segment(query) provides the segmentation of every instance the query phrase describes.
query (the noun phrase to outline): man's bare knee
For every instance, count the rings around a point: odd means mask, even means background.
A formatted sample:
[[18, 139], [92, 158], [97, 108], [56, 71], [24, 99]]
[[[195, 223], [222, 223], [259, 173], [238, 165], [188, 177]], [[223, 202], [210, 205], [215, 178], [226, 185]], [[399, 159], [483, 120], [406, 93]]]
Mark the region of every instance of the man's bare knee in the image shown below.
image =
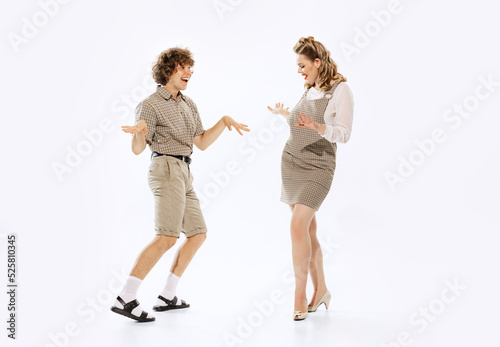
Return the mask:
[[173, 246], [174, 246], [178, 239], [177, 237], [162, 235], [157, 235], [157, 239], [163, 251], [167, 251], [169, 249]]
[[201, 233], [194, 235], [188, 239], [190, 240], [190, 241], [198, 243], [201, 245], [206, 239], [207, 235], [207, 233]]

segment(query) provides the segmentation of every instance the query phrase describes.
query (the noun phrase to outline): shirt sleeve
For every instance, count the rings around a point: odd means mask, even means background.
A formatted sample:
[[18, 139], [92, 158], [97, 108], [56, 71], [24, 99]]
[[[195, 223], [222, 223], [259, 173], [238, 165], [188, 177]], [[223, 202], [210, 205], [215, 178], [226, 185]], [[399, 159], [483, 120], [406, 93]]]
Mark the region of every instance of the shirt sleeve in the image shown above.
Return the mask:
[[198, 136], [203, 134], [205, 130], [204, 129], [200, 116], [198, 112], [197, 107], [195, 103], [191, 101], [192, 107], [194, 113], [196, 126], [194, 137]]
[[136, 116], [136, 124], [140, 120], [145, 121], [147, 128], [147, 133], [145, 137], [147, 144], [151, 145], [156, 131], [156, 127], [157, 119], [156, 114], [153, 108], [147, 103], [141, 102], [136, 108], [135, 112]]
[[326, 128], [325, 134], [321, 136], [331, 142], [347, 143], [350, 137], [352, 128], [353, 118], [353, 110], [354, 104], [352, 92], [346, 84], [337, 86], [342, 88], [336, 93], [329, 102], [324, 116]]

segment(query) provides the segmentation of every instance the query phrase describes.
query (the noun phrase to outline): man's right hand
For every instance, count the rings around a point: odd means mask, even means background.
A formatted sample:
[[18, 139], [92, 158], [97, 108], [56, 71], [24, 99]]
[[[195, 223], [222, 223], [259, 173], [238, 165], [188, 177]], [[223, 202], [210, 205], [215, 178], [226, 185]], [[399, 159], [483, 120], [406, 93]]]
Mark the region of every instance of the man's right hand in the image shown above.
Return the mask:
[[134, 134], [142, 133], [147, 134], [147, 126], [144, 120], [140, 120], [133, 126], [123, 126], [121, 127], [124, 132]]

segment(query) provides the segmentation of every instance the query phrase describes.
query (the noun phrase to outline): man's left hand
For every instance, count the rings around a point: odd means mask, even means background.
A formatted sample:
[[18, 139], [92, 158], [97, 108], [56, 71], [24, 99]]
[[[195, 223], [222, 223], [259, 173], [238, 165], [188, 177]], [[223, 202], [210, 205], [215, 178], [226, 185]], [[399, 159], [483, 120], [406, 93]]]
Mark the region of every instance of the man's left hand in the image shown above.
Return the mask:
[[243, 135], [241, 131], [242, 130], [247, 132], [251, 131], [250, 130], [247, 125], [241, 123], [237, 123], [235, 120], [228, 116], [224, 116], [223, 119], [225, 125], [231, 132], [233, 126], [239, 134], [242, 135]]

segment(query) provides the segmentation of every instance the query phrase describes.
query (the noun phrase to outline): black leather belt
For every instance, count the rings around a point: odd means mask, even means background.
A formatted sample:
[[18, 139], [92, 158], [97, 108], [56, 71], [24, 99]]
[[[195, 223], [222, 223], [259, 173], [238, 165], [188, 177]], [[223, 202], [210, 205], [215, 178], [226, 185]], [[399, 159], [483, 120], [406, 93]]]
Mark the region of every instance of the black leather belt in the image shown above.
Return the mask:
[[190, 164], [192, 160], [191, 158], [186, 156], [176, 155], [164, 154], [156, 152], [152, 152], [152, 157], [163, 156], [169, 156], [174, 157], [178, 159], [187, 163], [188, 164]]

